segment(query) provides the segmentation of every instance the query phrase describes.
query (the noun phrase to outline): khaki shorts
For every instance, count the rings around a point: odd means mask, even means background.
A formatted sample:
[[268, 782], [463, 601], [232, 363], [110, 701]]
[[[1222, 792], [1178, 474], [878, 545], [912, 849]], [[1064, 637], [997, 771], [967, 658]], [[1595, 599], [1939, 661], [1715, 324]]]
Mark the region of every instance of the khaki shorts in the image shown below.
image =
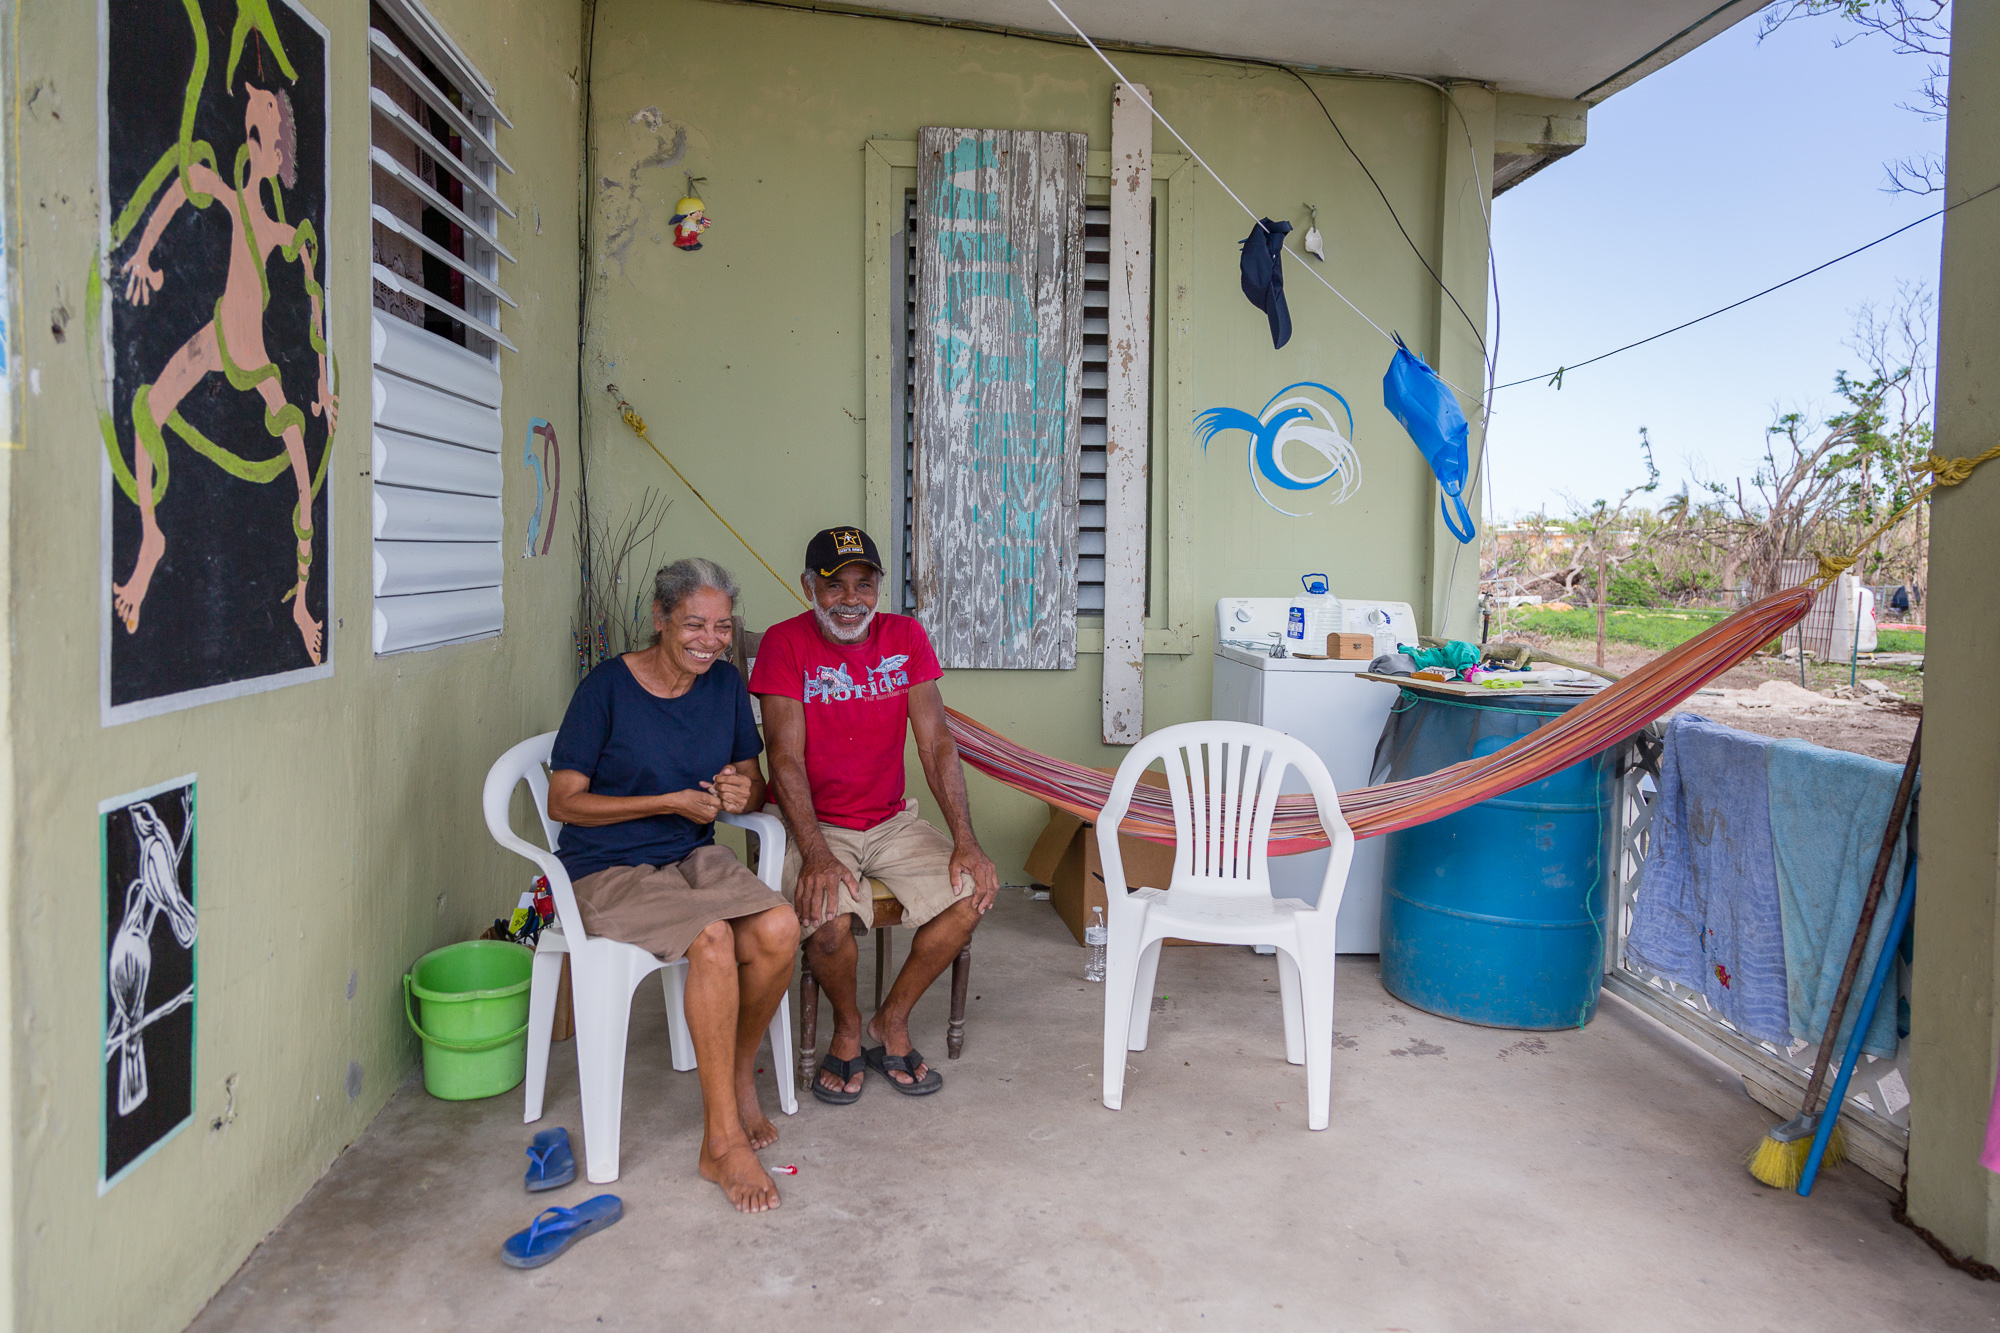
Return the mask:
[[682, 957], [700, 933], [715, 921], [740, 919], [780, 906], [780, 898], [740, 862], [729, 848], [712, 844], [697, 849], [678, 863], [654, 867], [647, 865], [613, 867], [584, 876], [572, 885], [586, 933], [599, 936], [637, 945], [667, 963]]
[[[903, 925], [919, 927], [973, 892], [970, 874], [962, 874], [957, 885], [949, 883], [949, 862], [953, 849], [953, 839], [919, 817], [913, 805], [870, 830], [853, 830], [821, 823], [820, 831], [834, 857], [862, 881], [859, 897], [844, 883], [840, 890], [835, 914], [854, 914], [867, 929], [874, 925], [872, 894], [866, 881], [874, 878], [886, 886], [903, 907]], [[793, 899], [802, 860], [796, 839], [788, 839], [783, 874], [786, 900]]]

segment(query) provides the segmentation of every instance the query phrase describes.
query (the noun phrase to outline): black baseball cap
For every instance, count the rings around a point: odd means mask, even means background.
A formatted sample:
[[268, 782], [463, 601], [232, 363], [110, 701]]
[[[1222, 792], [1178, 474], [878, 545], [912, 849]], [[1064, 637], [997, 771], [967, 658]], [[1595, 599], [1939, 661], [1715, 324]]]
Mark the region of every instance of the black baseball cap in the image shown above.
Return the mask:
[[806, 549], [806, 566], [822, 577], [830, 577], [849, 564], [859, 562], [868, 564], [881, 571], [884, 567], [875, 542], [861, 528], [848, 526], [824, 529], [811, 538]]

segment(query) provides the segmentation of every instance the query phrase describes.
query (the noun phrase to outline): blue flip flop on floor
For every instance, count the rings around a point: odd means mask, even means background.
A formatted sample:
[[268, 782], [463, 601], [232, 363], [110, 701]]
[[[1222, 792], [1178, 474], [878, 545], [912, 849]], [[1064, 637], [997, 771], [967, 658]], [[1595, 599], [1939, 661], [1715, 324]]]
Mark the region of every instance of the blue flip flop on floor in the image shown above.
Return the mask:
[[551, 1262], [577, 1241], [618, 1221], [622, 1215], [622, 1201], [617, 1195], [603, 1194], [587, 1200], [573, 1208], [552, 1207], [539, 1214], [528, 1228], [509, 1237], [503, 1245], [502, 1260], [509, 1266], [523, 1269], [537, 1267]]
[[536, 1133], [531, 1146], [524, 1150], [531, 1161], [523, 1182], [530, 1193], [557, 1188], [572, 1182], [577, 1174], [566, 1128], [557, 1127]]

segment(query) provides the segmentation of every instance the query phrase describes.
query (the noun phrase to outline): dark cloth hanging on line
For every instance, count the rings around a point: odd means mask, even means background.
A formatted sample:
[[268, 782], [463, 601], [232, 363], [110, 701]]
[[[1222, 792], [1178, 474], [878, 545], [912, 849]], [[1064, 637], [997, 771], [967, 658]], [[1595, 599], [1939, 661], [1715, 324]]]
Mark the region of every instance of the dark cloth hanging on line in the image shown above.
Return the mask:
[[1291, 336], [1291, 322], [1283, 288], [1282, 257], [1285, 235], [1292, 229], [1290, 222], [1274, 222], [1267, 218], [1261, 220], [1242, 243], [1241, 268], [1242, 290], [1251, 303], [1267, 313], [1275, 350], [1284, 347]]

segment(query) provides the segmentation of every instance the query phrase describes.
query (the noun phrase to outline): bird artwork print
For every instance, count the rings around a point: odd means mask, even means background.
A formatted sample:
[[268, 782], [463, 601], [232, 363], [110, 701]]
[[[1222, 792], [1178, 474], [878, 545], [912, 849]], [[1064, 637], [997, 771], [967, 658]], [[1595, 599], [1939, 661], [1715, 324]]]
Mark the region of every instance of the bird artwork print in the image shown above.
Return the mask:
[[149, 1092], [144, 1037], [147, 1027], [193, 1000], [193, 985], [149, 1009], [147, 993], [153, 970], [153, 935], [160, 918], [164, 915], [173, 939], [183, 951], [193, 946], [199, 929], [193, 904], [180, 892], [181, 864], [193, 827], [191, 794], [185, 794], [183, 832], [177, 844], [149, 801], [128, 807], [132, 834], [136, 841], [138, 873], [126, 886], [122, 919], [113, 936], [107, 960], [109, 1022], [105, 1040], [105, 1059], [118, 1058], [117, 1106], [120, 1116], [130, 1115], [146, 1102]]
[[[1194, 422], [1205, 449], [1218, 434], [1237, 429], [1248, 435], [1247, 464], [1256, 495], [1279, 514], [1302, 518], [1314, 511], [1293, 511], [1279, 506], [1264, 489], [1266, 483], [1282, 491], [1302, 493], [1329, 487], [1323, 494], [1328, 503], [1337, 504], [1352, 496], [1361, 483], [1360, 459], [1351, 442], [1354, 421], [1346, 400], [1334, 390], [1313, 382], [1300, 382], [1281, 389], [1256, 415], [1231, 407], [1213, 408], [1199, 414]], [[1295, 473], [1285, 460], [1286, 446], [1299, 445], [1319, 456], [1325, 466], [1314, 473]], [[1345, 434], [1322, 399], [1294, 390], [1314, 390], [1338, 403], [1346, 419]]]

